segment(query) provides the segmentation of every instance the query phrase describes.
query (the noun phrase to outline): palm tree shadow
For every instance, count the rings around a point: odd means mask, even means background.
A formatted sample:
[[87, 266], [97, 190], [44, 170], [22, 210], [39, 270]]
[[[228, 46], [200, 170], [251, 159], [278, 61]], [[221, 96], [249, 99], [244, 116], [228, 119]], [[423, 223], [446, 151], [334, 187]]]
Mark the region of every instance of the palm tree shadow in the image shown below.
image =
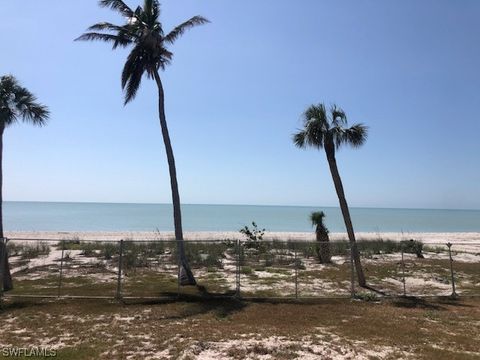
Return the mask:
[[390, 294], [386, 293], [387, 292], [375, 288], [369, 285], [366, 285], [361, 288], [368, 290], [369, 290], [377, 294], [384, 296], [390, 296]]
[[458, 299], [453, 298], [449, 297], [429, 298], [421, 298], [413, 296], [406, 296], [395, 299], [391, 302], [393, 306], [404, 308], [417, 308], [429, 310], [448, 310], [447, 306], [468, 307], [472, 307], [472, 305], [467, 304], [463, 303]]
[[25, 301], [23, 300], [17, 300], [15, 301], [11, 301], [0, 304], [0, 314], [4, 313], [5, 312], [16, 310], [25, 309], [33, 307], [39, 307], [44, 306], [48, 303], [28, 300]]
[[231, 296], [222, 296], [215, 294], [210, 294], [211, 296], [184, 294], [179, 295], [176, 293], [162, 293], [163, 299], [148, 300], [132, 301], [124, 302], [125, 306], [134, 305], [157, 305], [178, 303], [180, 301], [192, 305], [181, 309], [180, 313], [165, 317], [168, 319], [185, 319], [191, 317], [209, 313], [213, 313], [218, 318], [225, 318], [237, 312], [241, 311], [249, 305], [246, 302]]

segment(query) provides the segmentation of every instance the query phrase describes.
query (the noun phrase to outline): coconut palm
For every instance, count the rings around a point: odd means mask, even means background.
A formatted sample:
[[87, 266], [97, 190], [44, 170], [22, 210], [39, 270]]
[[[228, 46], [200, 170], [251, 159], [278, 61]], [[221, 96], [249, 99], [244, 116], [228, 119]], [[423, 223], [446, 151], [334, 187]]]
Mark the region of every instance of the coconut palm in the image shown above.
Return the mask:
[[93, 41], [97, 40], [111, 43], [113, 48], [132, 46], [124, 66], [121, 78], [121, 84], [125, 94], [125, 105], [134, 99], [140, 86], [143, 75], [155, 80], [158, 88], [159, 102], [159, 115], [162, 134], [167, 156], [171, 185], [175, 235], [179, 252], [180, 270], [179, 274], [181, 285], [195, 285], [196, 283], [187, 261], [184, 248], [179, 191], [178, 187], [175, 162], [174, 156], [166, 120], [164, 104], [164, 91], [159, 71], [164, 69], [171, 62], [173, 55], [166, 46], [173, 44], [186, 30], [198, 25], [206, 24], [208, 20], [200, 16], [196, 16], [181, 24], [165, 35], [162, 24], [159, 19], [160, 15], [160, 3], [156, 0], [144, 0], [143, 6], [138, 6], [134, 11], [121, 0], [102, 0], [98, 2], [101, 7], [113, 9], [123, 16], [126, 21], [123, 25], [117, 25], [107, 22], [103, 22], [92, 25], [85, 33], [75, 40]]
[[337, 166], [335, 155], [337, 149], [344, 145], [349, 145], [356, 148], [362, 145], [366, 141], [368, 128], [362, 124], [356, 124], [347, 128], [347, 118], [343, 110], [333, 105], [328, 113], [324, 104], [320, 104], [310, 106], [303, 115], [303, 129], [293, 136], [293, 141], [296, 146], [300, 148], [312, 147], [318, 149], [324, 149], [330, 169], [337, 194], [352, 250], [352, 253], [355, 264], [358, 280], [360, 286], [366, 286], [365, 278], [361, 264], [358, 249], [356, 245], [355, 236], [347, 202], [345, 196], [341, 178]]
[[326, 214], [322, 211], [318, 212], [312, 212], [310, 215], [310, 219], [315, 229], [317, 245], [317, 255], [320, 263], [331, 263], [331, 256], [329, 240], [329, 231], [323, 222]]
[[24, 87], [20, 86], [17, 80], [10, 75], [0, 77], [0, 241], [0, 287], [3, 283], [3, 291], [11, 290], [13, 286], [9, 267], [6, 243], [4, 239], [3, 224], [3, 198], [2, 194], [3, 176], [2, 164], [3, 162], [3, 136], [5, 129], [9, 126], [21, 121], [33, 124], [39, 126], [45, 125], [49, 115], [48, 108], [37, 102], [36, 97]]

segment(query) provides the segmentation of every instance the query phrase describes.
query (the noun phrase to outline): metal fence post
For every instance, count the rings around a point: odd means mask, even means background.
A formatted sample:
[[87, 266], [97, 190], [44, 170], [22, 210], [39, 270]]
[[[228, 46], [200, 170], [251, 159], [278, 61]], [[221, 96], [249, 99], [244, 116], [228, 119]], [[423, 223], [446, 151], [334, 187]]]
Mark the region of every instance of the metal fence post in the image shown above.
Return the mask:
[[5, 255], [4, 251], [6, 251], [6, 245], [5, 238], [0, 238], [0, 301], [2, 300], [4, 293], [4, 272], [5, 262]]
[[298, 299], [298, 267], [297, 252], [297, 248], [295, 242], [294, 245], [294, 254], [295, 278], [295, 298]]
[[404, 250], [402, 246], [401, 255], [402, 273], [403, 291], [403, 296], [406, 297], [406, 284], [405, 271], [404, 254]]
[[351, 244], [350, 249], [350, 259], [351, 277], [351, 297], [352, 299], [355, 298], [355, 271], [354, 267], [353, 250], [353, 244]]
[[176, 241], [177, 261], [177, 298], [180, 298], [181, 286], [181, 266], [180, 247], [180, 240], [177, 239]]
[[241, 295], [240, 290], [240, 254], [241, 248], [240, 241], [238, 238], [236, 241], [236, 275], [236, 295], [234, 295], [238, 298], [240, 298]]
[[454, 277], [453, 264], [453, 260], [451, 252], [451, 248], [452, 244], [450, 242], [446, 244], [448, 248], [449, 257], [450, 259], [450, 267], [452, 286], [452, 292], [451, 296], [455, 298], [456, 297], [459, 295], [456, 292], [455, 281]]
[[123, 257], [124, 243], [124, 239], [120, 240], [119, 249], [118, 271], [117, 285], [116, 300], [121, 300], [122, 296], [122, 283], [121, 285], [122, 277]]
[[60, 265], [60, 269], [59, 280], [57, 297], [60, 297], [61, 293], [62, 282], [63, 270], [64, 255], [65, 245], [65, 240], [62, 240], [62, 248]]

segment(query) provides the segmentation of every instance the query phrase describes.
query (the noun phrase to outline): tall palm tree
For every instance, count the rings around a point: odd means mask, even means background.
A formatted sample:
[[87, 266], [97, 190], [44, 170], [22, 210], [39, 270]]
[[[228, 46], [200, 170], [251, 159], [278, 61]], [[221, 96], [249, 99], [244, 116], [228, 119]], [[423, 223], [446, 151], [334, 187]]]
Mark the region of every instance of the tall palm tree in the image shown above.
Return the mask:
[[3, 198], [2, 194], [3, 176], [3, 171], [2, 167], [3, 159], [3, 136], [5, 128], [20, 121], [23, 121], [34, 125], [41, 126], [45, 125], [49, 115], [48, 108], [37, 102], [36, 97], [27, 89], [19, 85], [18, 81], [10, 75], [0, 77], [0, 241], [0, 286], [3, 286], [4, 291], [12, 290], [13, 286], [9, 267], [6, 243], [4, 239], [3, 224]]
[[312, 147], [318, 149], [324, 148], [331, 173], [337, 194], [352, 250], [352, 253], [355, 264], [359, 285], [363, 287], [367, 285], [360, 260], [359, 252], [356, 244], [354, 232], [347, 202], [345, 196], [341, 178], [337, 166], [335, 155], [337, 149], [344, 145], [349, 145], [356, 148], [361, 146], [366, 141], [368, 128], [362, 124], [356, 124], [347, 128], [347, 118], [343, 110], [333, 105], [328, 113], [324, 104], [319, 104], [310, 106], [303, 115], [303, 129], [293, 136], [293, 141], [296, 146], [300, 148]]
[[159, 112], [160, 124], [168, 162], [172, 195], [175, 236], [178, 248], [180, 267], [179, 280], [182, 285], [195, 285], [196, 281], [189, 267], [184, 248], [180, 201], [174, 156], [166, 120], [164, 104], [164, 91], [159, 71], [164, 69], [171, 62], [173, 55], [166, 46], [173, 44], [186, 30], [198, 25], [206, 24], [208, 20], [200, 16], [196, 16], [179, 25], [165, 35], [160, 19], [160, 5], [158, 0], [144, 0], [143, 6], [138, 6], [134, 11], [121, 0], [100, 0], [98, 5], [118, 12], [127, 21], [122, 25], [117, 25], [107, 22], [97, 23], [88, 28], [86, 33], [75, 40], [94, 41], [98, 40], [113, 44], [112, 48], [132, 46], [132, 49], [128, 56], [124, 66], [121, 78], [121, 84], [125, 94], [125, 105], [134, 99], [141, 84], [142, 77], [146, 74], [148, 78], [155, 80], [158, 88], [159, 102]]
[[329, 239], [329, 231], [324, 223], [325, 214], [322, 210], [318, 212], [312, 212], [310, 215], [310, 219], [312, 224], [315, 228], [316, 239], [317, 243], [317, 255], [319, 259], [320, 263], [331, 263], [331, 255]]

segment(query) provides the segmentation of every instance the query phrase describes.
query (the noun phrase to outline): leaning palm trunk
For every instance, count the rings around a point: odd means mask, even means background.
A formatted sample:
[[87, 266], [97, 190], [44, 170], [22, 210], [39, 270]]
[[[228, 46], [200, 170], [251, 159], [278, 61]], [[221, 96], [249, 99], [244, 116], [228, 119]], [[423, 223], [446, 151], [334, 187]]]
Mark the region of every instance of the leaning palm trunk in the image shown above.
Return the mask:
[[7, 249], [5, 239], [4, 241], [3, 222], [3, 196], [2, 192], [3, 188], [3, 168], [2, 164], [3, 160], [3, 135], [5, 127], [3, 123], [0, 127], [0, 282], [2, 282], [1, 287], [3, 284], [3, 291], [8, 291], [13, 289], [13, 285], [9, 266]]
[[164, 107], [164, 92], [162, 83], [158, 73], [155, 69], [154, 76], [158, 87], [159, 95], [159, 113], [161, 129], [166, 151], [169, 169], [172, 195], [173, 210], [175, 234], [175, 238], [177, 242], [178, 259], [180, 268], [179, 279], [181, 285], [196, 285], [195, 279], [190, 269], [185, 253], [181, 215], [180, 199], [176, 171], [175, 161], [169, 134], [166, 119]]
[[318, 225], [316, 227], [317, 254], [320, 263], [331, 263], [331, 255], [329, 237], [328, 232], [324, 226]]
[[346, 228], [347, 230], [356, 271], [357, 272], [358, 282], [360, 286], [364, 287], [366, 286], [366, 282], [361, 263], [360, 257], [355, 238], [355, 236], [351, 219], [347, 202], [345, 196], [341, 178], [338, 170], [334, 153], [333, 144], [330, 148], [326, 145], [325, 149], [328, 162], [339, 201]]

